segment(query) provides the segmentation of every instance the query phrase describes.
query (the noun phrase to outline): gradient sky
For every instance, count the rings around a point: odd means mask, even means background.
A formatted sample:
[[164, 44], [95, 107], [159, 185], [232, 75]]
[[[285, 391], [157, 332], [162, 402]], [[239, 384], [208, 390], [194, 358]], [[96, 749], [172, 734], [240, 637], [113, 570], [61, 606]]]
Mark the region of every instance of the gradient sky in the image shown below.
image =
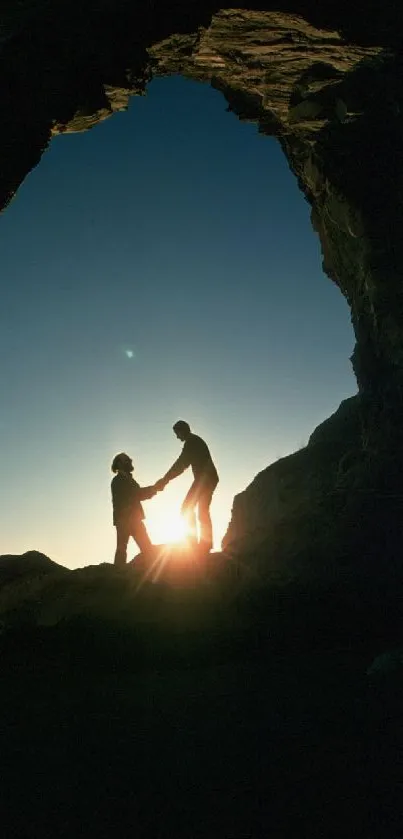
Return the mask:
[[[17, 553], [36, 548], [70, 568], [112, 560], [115, 536], [111, 518], [110, 463], [115, 452], [126, 449], [135, 459], [137, 480], [144, 486], [160, 478], [181, 450], [170, 428], [181, 417], [208, 441], [221, 478], [212, 508], [217, 544], [226, 530], [234, 494], [246, 487], [257, 473], [273, 461], [306, 443], [311, 431], [357, 389], [348, 358], [354, 343], [348, 308], [339, 291], [322, 272], [319, 242], [311, 227], [308, 207], [277, 142], [227, 112], [223, 96], [207, 86], [173, 78], [153, 81], [146, 97], [133, 99], [129, 109], [84, 134], [57, 137], [0, 220], [2, 272], [0, 328], [1, 379], [0, 446], [3, 478], [0, 491], [0, 553]], [[151, 537], [162, 541], [192, 479], [188, 472], [146, 505]]]

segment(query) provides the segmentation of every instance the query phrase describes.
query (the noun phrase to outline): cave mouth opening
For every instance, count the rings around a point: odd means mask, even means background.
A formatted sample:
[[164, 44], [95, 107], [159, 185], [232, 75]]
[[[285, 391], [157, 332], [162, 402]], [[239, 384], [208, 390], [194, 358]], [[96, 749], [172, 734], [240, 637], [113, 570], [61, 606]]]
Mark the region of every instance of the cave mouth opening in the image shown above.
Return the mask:
[[[145, 98], [133, 98], [128, 111], [98, 125], [90, 132], [56, 136], [38, 168], [31, 173], [3, 220], [4, 254], [9, 279], [6, 330], [10, 358], [8, 373], [18, 393], [13, 418], [29, 407], [29, 420], [21, 424], [20, 465], [28, 462], [36, 499], [30, 511], [31, 528], [23, 547], [36, 545], [68, 566], [83, 554], [93, 561], [108, 561], [112, 548], [105, 494], [98, 489], [107, 483], [108, 458], [117, 450], [127, 449], [133, 454], [141, 484], [154, 482], [179, 452], [171, 431], [172, 421], [183, 416], [209, 443], [222, 478], [212, 507], [217, 548], [228, 524], [233, 497], [267, 464], [305, 444], [313, 428], [357, 388], [348, 359], [354, 342], [346, 301], [322, 273], [319, 243], [312, 231], [307, 205], [276, 139], [259, 136], [255, 127], [226, 114], [222, 95], [207, 85], [174, 76], [153, 80]], [[148, 506], [150, 533], [154, 541], [163, 541], [164, 523], [176, 513], [189, 482], [185, 475]], [[42, 499], [50, 500], [47, 474], [62, 471], [64, 485], [51, 495], [56, 524], [45, 533], [39, 521]], [[82, 495], [74, 489], [82, 469], [90, 479]], [[16, 487], [10, 498], [7, 529], [10, 541]], [[60, 522], [60, 511], [68, 507], [77, 526]], [[88, 533], [87, 519], [98, 522], [97, 534]], [[14, 439], [10, 424], [8, 451]]]

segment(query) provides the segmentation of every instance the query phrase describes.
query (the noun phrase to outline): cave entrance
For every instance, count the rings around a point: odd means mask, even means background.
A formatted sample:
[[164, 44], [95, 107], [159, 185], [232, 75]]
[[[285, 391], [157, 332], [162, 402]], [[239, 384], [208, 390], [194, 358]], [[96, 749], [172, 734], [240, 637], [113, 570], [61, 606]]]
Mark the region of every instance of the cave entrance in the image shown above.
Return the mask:
[[[133, 456], [139, 481], [147, 485], [160, 477], [180, 451], [170, 426], [181, 417], [208, 441], [222, 477], [212, 511], [218, 544], [227, 526], [233, 496], [271, 462], [305, 444], [311, 431], [357, 388], [348, 359], [354, 343], [347, 302], [322, 273], [319, 243], [312, 230], [308, 207], [276, 139], [259, 136], [256, 126], [226, 114], [222, 95], [208, 86], [173, 76], [151, 82], [146, 98], [133, 98], [128, 110], [84, 133], [56, 137], [38, 168], [31, 173], [2, 220], [3, 267], [8, 278], [1, 336], [6, 378], [15, 396], [6, 409], [3, 462], [12, 477], [2, 508], [7, 552], [19, 552], [34, 546], [68, 566], [111, 560], [114, 536], [110, 522], [108, 462], [117, 450], [127, 449]], [[161, 541], [190, 481], [185, 475], [147, 506], [151, 536]], [[21, 475], [29, 473], [22, 506], [26, 532], [21, 536]]]

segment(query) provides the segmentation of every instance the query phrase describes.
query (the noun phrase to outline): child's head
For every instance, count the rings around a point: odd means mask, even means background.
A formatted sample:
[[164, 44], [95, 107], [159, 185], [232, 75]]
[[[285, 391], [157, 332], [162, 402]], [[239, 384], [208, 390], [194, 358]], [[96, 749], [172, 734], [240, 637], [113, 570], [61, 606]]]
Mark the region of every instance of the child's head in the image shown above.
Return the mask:
[[111, 468], [114, 473], [121, 471], [131, 473], [134, 468], [132, 460], [126, 453], [123, 452], [116, 455], [113, 460]]

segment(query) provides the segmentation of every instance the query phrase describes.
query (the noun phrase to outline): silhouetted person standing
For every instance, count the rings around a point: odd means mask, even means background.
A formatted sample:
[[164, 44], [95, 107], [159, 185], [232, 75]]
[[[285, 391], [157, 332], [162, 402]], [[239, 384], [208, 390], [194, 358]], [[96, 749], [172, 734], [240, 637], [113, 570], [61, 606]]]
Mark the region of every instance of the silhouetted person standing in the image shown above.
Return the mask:
[[202, 551], [208, 553], [212, 548], [213, 542], [212, 525], [210, 513], [210, 507], [213, 494], [219, 480], [217, 472], [207, 445], [203, 439], [192, 433], [189, 424], [181, 419], [172, 427], [178, 439], [185, 443], [179, 457], [163, 477], [156, 483], [155, 487], [162, 490], [170, 481], [180, 475], [190, 466], [193, 473], [194, 479], [182, 505], [182, 513], [187, 517], [192, 541], [197, 545], [197, 531], [195, 511], [197, 505], [200, 530], [200, 547]]
[[116, 527], [117, 539], [117, 544], [114, 562], [116, 566], [124, 566], [127, 558], [127, 547], [129, 538], [132, 537], [143, 554], [152, 554], [153, 547], [144, 523], [145, 514], [141, 502], [152, 497], [156, 492], [156, 487], [141, 488], [132, 475], [134, 467], [131, 458], [125, 453], [117, 454], [112, 463], [112, 471], [116, 473], [111, 483], [113, 510], [113, 522]]

